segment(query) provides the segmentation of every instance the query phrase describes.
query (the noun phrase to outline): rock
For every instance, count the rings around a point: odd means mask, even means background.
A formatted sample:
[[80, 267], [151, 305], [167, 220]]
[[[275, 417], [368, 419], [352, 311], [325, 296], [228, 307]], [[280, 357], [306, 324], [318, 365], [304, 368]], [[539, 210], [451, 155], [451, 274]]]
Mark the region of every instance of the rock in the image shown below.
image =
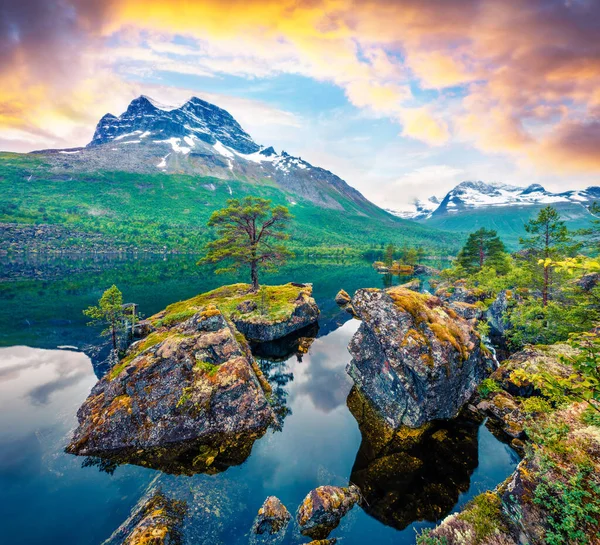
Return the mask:
[[172, 500], [165, 497], [159, 490], [141, 500], [133, 511], [131, 515], [112, 535], [103, 545], [175, 545], [181, 542], [180, 528], [187, 509], [185, 502]]
[[151, 333], [156, 330], [156, 329], [150, 321], [146, 319], [145, 320], [141, 320], [134, 325], [133, 332], [133, 337], [138, 339], [146, 337]]
[[444, 283], [439, 285], [436, 290], [435, 295], [443, 301], [447, 303], [458, 302], [473, 304], [484, 301], [490, 294], [479, 288], [468, 288], [463, 280], [459, 280], [453, 283]]
[[439, 270], [429, 266], [418, 264], [414, 266], [414, 274], [419, 275], [436, 276], [440, 274]]
[[234, 323], [238, 331], [244, 335], [247, 340], [261, 342], [282, 338], [297, 330], [317, 322], [319, 315], [319, 310], [312, 296], [312, 285], [308, 284], [289, 283], [281, 286], [261, 286], [257, 292], [253, 292], [249, 284], [235, 284], [219, 288], [199, 295], [190, 299], [169, 305], [165, 310], [154, 315], [148, 320], [157, 327], [179, 323], [211, 305], [219, 309], [225, 317]]
[[590, 291], [597, 286], [600, 281], [600, 273], [594, 272], [596, 273], [590, 273], [585, 275], [578, 279], [576, 283], [583, 291]]
[[490, 331], [489, 336], [491, 341], [496, 345], [503, 347], [506, 345], [506, 332], [512, 327], [506, 314], [513, 299], [513, 292], [510, 290], [504, 290], [499, 293], [494, 301], [488, 308], [485, 314], [487, 320], [490, 327]]
[[524, 437], [525, 416], [516, 400], [509, 394], [505, 392], [497, 392], [490, 395], [489, 399], [479, 404], [478, 407], [481, 411], [486, 413], [493, 418], [503, 431], [512, 438], [520, 439]]
[[347, 488], [332, 486], [321, 486], [311, 491], [303, 501], [298, 510], [297, 519], [302, 534], [317, 540], [324, 540], [332, 530], [338, 526], [342, 518], [360, 499], [360, 491], [356, 486], [351, 485]]
[[176, 473], [215, 472], [242, 462], [249, 454], [254, 441], [264, 433], [275, 417], [264, 391], [268, 386], [242, 338], [238, 340], [234, 329], [217, 309], [209, 307], [171, 328], [164, 327], [131, 346], [125, 358], [97, 383], [77, 414], [79, 423], [66, 452], [81, 455], [107, 457], [120, 462], [137, 463]]
[[257, 303], [254, 301], [250, 300], [246, 300], [241, 303], [236, 307], [238, 311], [239, 311], [243, 314], [249, 313], [257, 309]]
[[315, 540], [311, 541], [306, 545], [335, 545], [337, 542], [337, 538], [332, 538], [331, 539]]
[[388, 526], [402, 530], [417, 520], [437, 521], [448, 513], [456, 504], [461, 493], [468, 490], [471, 476], [478, 464], [478, 446], [477, 442], [480, 420], [463, 418], [429, 423], [420, 428], [403, 427], [395, 430], [388, 426], [357, 389], [353, 387], [347, 401], [348, 407], [358, 423], [362, 438], [349, 480], [360, 488], [363, 499], [361, 506], [366, 513]]
[[342, 289], [336, 294], [335, 299], [336, 304], [343, 307], [351, 302], [351, 298], [348, 293], [344, 290]]
[[411, 290], [416, 292], [420, 292], [421, 290], [421, 282], [419, 279], [415, 279], [403, 284], [400, 287]]
[[347, 370], [357, 386], [393, 428], [403, 425], [418, 428], [428, 421], [455, 417], [471, 396], [479, 384], [494, 369], [494, 361], [491, 354], [483, 345], [472, 324], [459, 316], [438, 298], [396, 287], [384, 290], [374, 289], [359, 289], [352, 300], [352, 304], [362, 322], [361, 326], [350, 342], [349, 349], [353, 357]]
[[253, 526], [253, 532], [256, 534], [263, 534], [267, 533], [271, 535], [280, 534], [284, 534], [291, 519], [290, 513], [277, 497], [269, 495], [259, 510]]
[[482, 318], [484, 314], [483, 310], [478, 306], [473, 304], [456, 301], [450, 303], [449, 307], [457, 313], [458, 315], [467, 320], [478, 320]]

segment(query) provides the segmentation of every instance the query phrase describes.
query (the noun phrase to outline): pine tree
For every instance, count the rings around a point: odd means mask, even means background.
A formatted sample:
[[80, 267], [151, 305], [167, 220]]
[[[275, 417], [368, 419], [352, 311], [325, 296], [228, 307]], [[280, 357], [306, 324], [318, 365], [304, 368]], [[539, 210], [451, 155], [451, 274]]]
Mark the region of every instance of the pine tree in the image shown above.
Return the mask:
[[540, 279], [539, 283], [542, 294], [542, 304], [545, 308], [552, 295], [555, 277], [550, 265], [550, 260], [557, 260], [571, 254], [577, 249], [578, 245], [573, 243], [572, 238], [565, 224], [561, 219], [560, 215], [554, 207], [548, 206], [541, 210], [536, 218], [532, 219], [524, 226], [525, 230], [530, 236], [526, 238], [521, 238], [519, 243], [523, 246], [530, 267], [534, 270], [535, 276]]
[[391, 267], [393, 265], [395, 250], [395, 246], [391, 243], [386, 246], [384, 257], [384, 262], [387, 267]]
[[97, 306], [91, 306], [82, 312], [93, 320], [87, 325], [92, 325], [101, 324], [107, 327], [102, 331], [102, 335], [110, 335], [112, 340], [113, 350], [117, 351], [118, 343], [118, 333], [124, 329], [124, 318], [123, 299], [121, 291], [114, 285], [105, 291], [99, 301]]
[[470, 234], [464, 246], [458, 256], [458, 264], [462, 266], [467, 272], [472, 273], [481, 269], [485, 266], [497, 268], [502, 267], [505, 256], [505, 247], [495, 231], [482, 228], [477, 231]]
[[216, 270], [217, 274], [234, 271], [244, 266], [249, 266], [253, 291], [258, 291], [259, 287], [258, 268], [273, 270], [293, 255], [284, 245], [276, 242], [286, 240], [290, 237], [285, 231], [291, 218], [288, 208], [284, 206], [271, 207], [271, 201], [262, 198], [246, 197], [242, 199], [228, 199], [228, 206], [212, 213], [207, 225], [216, 227], [219, 238], [206, 244], [207, 254], [198, 264], [228, 262], [228, 265]]

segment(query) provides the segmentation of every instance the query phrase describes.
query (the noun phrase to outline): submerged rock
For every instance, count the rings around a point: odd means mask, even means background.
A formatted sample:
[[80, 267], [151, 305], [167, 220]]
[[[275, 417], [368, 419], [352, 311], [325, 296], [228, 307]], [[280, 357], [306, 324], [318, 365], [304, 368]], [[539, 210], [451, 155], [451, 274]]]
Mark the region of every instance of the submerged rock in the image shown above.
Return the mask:
[[117, 461], [145, 465], [173, 473], [217, 472], [231, 465], [239, 464], [249, 455], [253, 442], [262, 435], [275, 418], [264, 389], [268, 387], [245, 342], [215, 307], [208, 307], [173, 327], [164, 327], [131, 346], [126, 357], [95, 385], [90, 395], [78, 412], [79, 425], [66, 451], [80, 455], [106, 457]]
[[336, 294], [335, 299], [336, 304], [343, 307], [351, 302], [351, 298], [348, 293], [344, 290], [342, 289]]
[[136, 507], [129, 518], [120, 526], [103, 545], [175, 545], [181, 543], [181, 524], [187, 510], [185, 502], [168, 499], [160, 491], [156, 491], [145, 497]]
[[263, 534], [283, 536], [291, 519], [290, 513], [277, 497], [273, 496], [269, 496], [265, 501], [259, 510], [253, 526], [253, 532], [259, 535]]
[[361, 498], [359, 489], [354, 484], [348, 487], [322, 486], [312, 490], [303, 501], [298, 510], [297, 520], [302, 534], [317, 540], [324, 540], [332, 530], [338, 526], [342, 518]]
[[399, 287], [385, 289], [359, 289], [352, 300], [352, 305], [363, 323], [350, 342], [349, 349], [353, 357], [348, 367], [348, 372], [357, 386], [392, 427], [406, 426], [418, 427], [431, 420], [455, 417], [474, 392], [478, 385], [494, 368], [494, 361], [491, 354], [483, 345], [472, 323], [459, 316], [437, 297], [418, 293]]

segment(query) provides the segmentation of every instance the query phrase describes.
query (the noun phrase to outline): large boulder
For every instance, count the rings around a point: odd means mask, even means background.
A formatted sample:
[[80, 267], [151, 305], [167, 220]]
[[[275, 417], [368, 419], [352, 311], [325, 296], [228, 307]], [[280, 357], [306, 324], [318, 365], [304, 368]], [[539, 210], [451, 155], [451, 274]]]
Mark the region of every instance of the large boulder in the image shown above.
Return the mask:
[[472, 323], [459, 316], [438, 298], [430, 295], [418, 293], [399, 287], [385, 289], [359, 289], [352, 300], [352, 306], [363, 323], [350, 342], [349, 349], [353, 357], [348, 367], [348, 372], [357, 386], [392, 427], [406, 426], [419, 427], [430, 420], [451, 418], [457, 415], [460, 409], [471, 396], [479, 384], [496, 367], [492, 355], [483, 344]]
[[326, 539], [330, 532], [338, 526], [342, 518], [361, 498], [359, 489], [354, 484], [347, 487], [321, 486], [311, 491], [303, 501], [298, 510], [297, 521], [302, 534], [316, 540]]
[[164, 310], [151, 317], [148, 321], [156, 327], [171, 326], [184, 320], [209, 305], [214, 305], [230, 320], [234, 323], [238, 331], [249, 341], [265, 342], [281, 338], [318, 321], [319, 309], [312, 295], [312, 284], [289, 283], [281, 286], [261, 286], [258, 291], [252, 291], [250, 284], [235, 284], [222, 287], [170, 305]]
[[97, 383], [78, 412], [79, 424], [67, 449], [72, 454], [107, 457], [117, 461], [137, 463], [176, 473], [215, 472], [242, 462], [249, 454], [253, 443], [276, 418], [264, 390], [269, 388], [254, 360], [245, 341], [215, 307], [208, 307], [173, 327], [159, 329], [146, 338], [133, 344], [125, 358]]

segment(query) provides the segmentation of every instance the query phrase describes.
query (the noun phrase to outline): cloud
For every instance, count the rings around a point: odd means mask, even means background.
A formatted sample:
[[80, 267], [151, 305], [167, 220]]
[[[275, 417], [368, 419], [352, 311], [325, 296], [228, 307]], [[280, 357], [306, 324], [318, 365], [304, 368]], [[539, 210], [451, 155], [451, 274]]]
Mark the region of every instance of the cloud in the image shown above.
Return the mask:
[[62, 144], [90, 128], [98, 113], [111, 109], [142, 86], [131, 81], [133, 75], [143, 79], [164, 73], [218, 77], [232, 75], [247, 78], [268, 78], [282, 74], [297, 74], [341, 87], [350, 103], [375, 115], [390, 117], [400, 125], [399, 134], [435, 146], [456, 141], [493, 154], [503, 154], [550, 172], [559, 166], [563, 172], [600, 171], [596, 109], [600, 103], [600, 41], [598, 37], [600, 1], [535, 0], [507, 2], [503, 0], [371, 0], [365, 3], [351, 0], [235, 0], [226, 4], [212, 0], [201, 2], [145, 0], [34, 0], [27, 2], [7, 0], [0, 14], [0, 128], [2, 141], [8, 141], [7, 131], [20, 131], [34, 139]]

